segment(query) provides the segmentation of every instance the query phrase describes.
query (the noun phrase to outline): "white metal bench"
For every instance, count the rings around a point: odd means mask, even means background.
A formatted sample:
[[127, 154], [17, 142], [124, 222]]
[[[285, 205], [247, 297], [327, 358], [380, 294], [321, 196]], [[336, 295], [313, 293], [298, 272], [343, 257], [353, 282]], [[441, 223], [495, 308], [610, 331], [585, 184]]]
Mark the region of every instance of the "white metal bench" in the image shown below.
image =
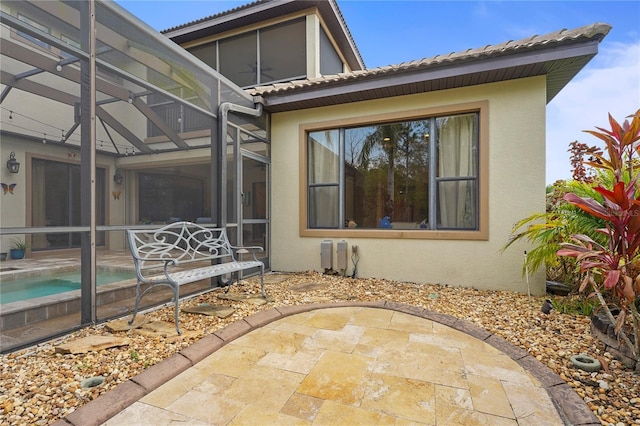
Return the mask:
[[[178, 324], [179, 285], [230, 274], [235, 275], [237, 280], [239, 271], [259, 268], [262, 297], [267, 297], [264, 288], [264, 263], [257, 259], [256, 253], [264, 249], [258, 246], [246, 247], [232, 246], [227, 238], [226, 228], [209, 228], [189, 222], [176, 222], [158, 229], [126, 230], [130, 250], [133, 257], [137, 277], [135, 306], [129, 325], [135, 320], [141, 298], [156, 286], [168, 286], [172, 289], [174, 297], [176, 331], [181, 334]], [[251, 260], [238, 260], [237, 255], [249, 253], [253, 256]], [[143, 291], [140, 286], [149, 284]], [[233, 280], [227, 284], [231, 286]], [[161, 268], [162, 273], [158, 273]]]

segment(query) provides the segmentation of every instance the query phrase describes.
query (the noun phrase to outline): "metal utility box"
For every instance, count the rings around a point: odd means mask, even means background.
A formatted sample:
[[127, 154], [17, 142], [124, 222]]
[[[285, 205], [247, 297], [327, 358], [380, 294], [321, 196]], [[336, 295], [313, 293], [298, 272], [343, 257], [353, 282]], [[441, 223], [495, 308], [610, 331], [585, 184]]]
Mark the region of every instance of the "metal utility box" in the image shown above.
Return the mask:
[[321, 267], [325, 270], [329, 270], [333, 268], [333, 240], [324, 240], [321, 244]]
[[337, 258], [336, 256], [337, 264], [337, 271], [346, 271], [348, 266], [348, 245], [346, 241], [342, 240], [337, 243], [337, 252], [336, 250]]

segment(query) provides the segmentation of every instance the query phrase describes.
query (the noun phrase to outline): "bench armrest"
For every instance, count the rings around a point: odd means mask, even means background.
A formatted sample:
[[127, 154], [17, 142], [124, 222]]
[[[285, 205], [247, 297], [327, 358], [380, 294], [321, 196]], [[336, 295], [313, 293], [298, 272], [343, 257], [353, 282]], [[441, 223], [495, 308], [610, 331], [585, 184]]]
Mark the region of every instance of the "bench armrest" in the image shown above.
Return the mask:
[[163, 270], [164, 273], [167, 278], [170, 278], [169, 271], [169, 267], [175, 266], [179, 264], [179, 261], [175, 259], [168, 259], [164, 261]]
[[235, 250], [239, 250], [244, 249], [249, 250], [264, 251], [264, 248], [259, 246], [230, 246]]
[[258, 261], [256, 254], [257, 252], [261, 252], [264, 251], [264, 248], [259, 246], [230, 246], [235, 252], [237, 254], [247, 253], [251, 253], [254, 260]]

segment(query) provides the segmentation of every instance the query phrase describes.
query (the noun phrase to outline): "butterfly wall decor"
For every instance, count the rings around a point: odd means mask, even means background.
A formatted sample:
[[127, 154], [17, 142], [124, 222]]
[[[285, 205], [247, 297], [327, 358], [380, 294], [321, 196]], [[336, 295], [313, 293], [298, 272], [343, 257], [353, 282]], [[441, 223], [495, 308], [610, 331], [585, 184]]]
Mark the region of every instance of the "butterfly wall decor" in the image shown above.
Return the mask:
[[17, 184], [15, 183], [10, 184], [2, 183], [1, 184], [3, 190], [3, 194], [5, 195], [8, 193], [12, 195], [14, 194], [14, 189]]
[[118, 200], [120, 199], [121, 191], [113, 191], [112, 193], [114, 200]]

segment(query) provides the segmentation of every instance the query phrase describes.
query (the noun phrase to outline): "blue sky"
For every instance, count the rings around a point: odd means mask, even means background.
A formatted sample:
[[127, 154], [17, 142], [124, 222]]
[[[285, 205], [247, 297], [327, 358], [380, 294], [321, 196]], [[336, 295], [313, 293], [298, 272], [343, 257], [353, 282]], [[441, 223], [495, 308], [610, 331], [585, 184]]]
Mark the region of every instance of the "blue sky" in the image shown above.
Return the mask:
[[[570, 29], [597, 22], [612, 24], [612, 30], [600, 45], [599, 54], [547, 106], [547, 152], [546, 183], [571, 177], [567, 150], [569, 143], [577, 139], [590, 145], [598, 143], [596, 139], [582, 131], [607, 126], [609, 112], [619, 121], [640, 108], [640, 1], [462, 1], [338, 0], [338, 4], [367, 67], [371, 68], [425, 58], [440, 54], [480, 47], [547, 33], [565, 28]], [[199, 0], [117, 0], [119, 4], [153, 28], [163, 30], [243, 5], [245, 1]]]

